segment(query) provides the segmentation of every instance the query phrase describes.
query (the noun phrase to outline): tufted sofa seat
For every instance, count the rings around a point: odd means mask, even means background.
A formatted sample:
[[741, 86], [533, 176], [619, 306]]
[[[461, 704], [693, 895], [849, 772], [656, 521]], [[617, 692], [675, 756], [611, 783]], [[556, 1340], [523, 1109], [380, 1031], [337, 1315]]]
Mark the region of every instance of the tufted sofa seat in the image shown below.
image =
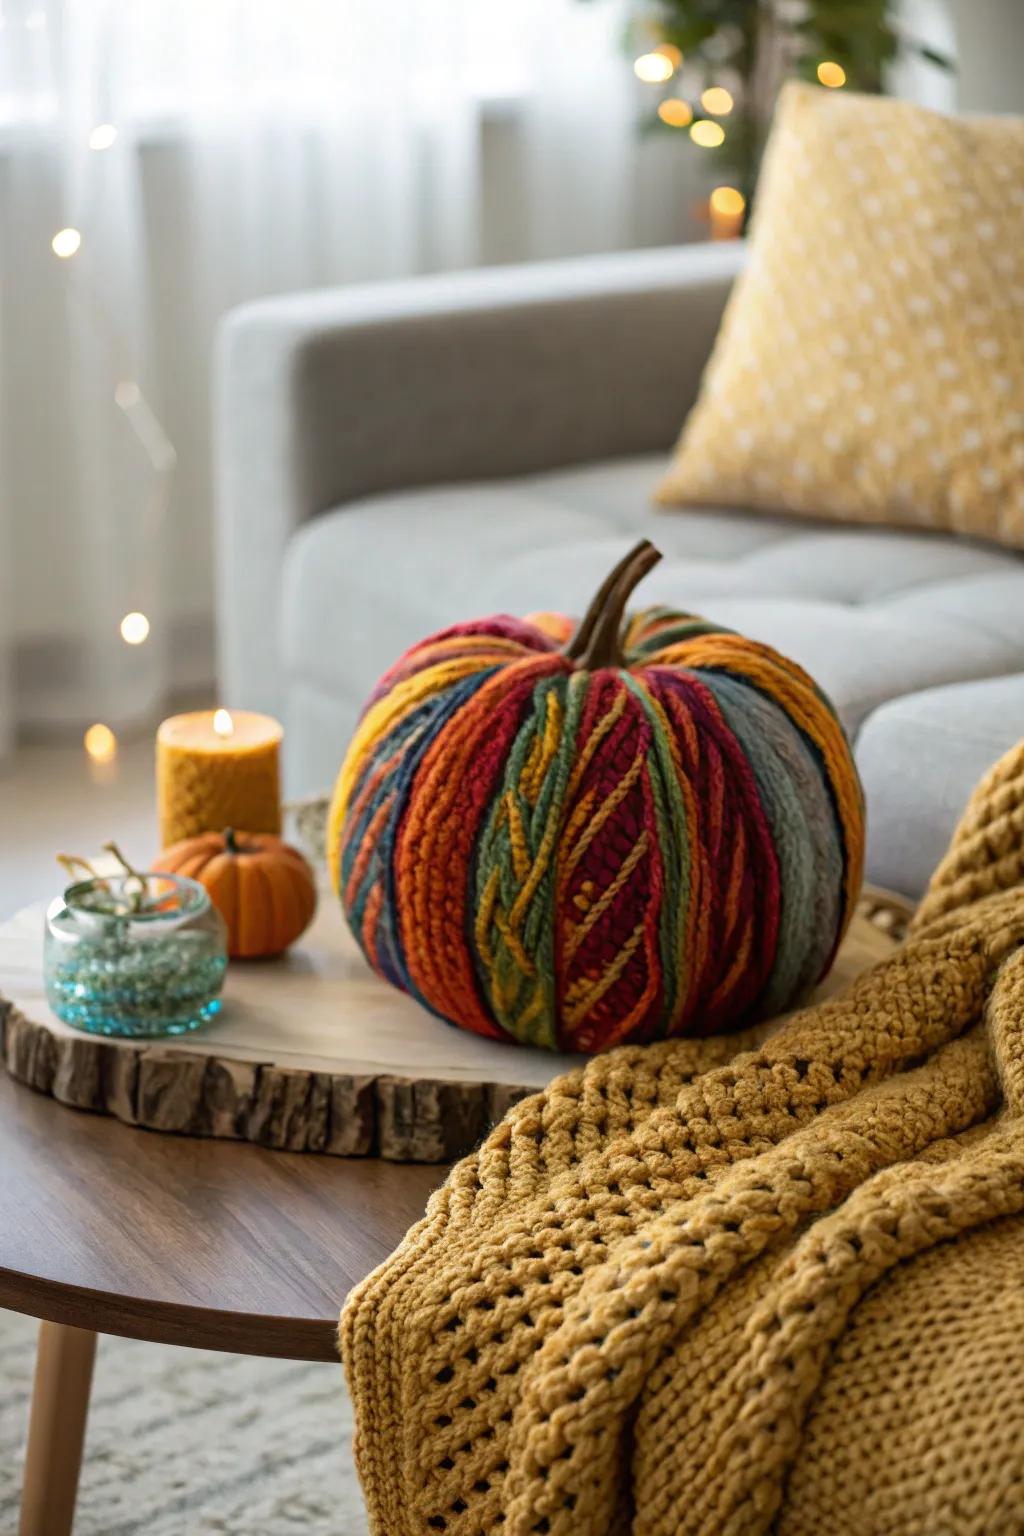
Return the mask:
[[[491, 273], [475, 277], [477, 305], [449, 283], [401, 284], [412, 313], [382, 319], [379, 296], [339, 324], [314, 326], [301, 301], [278, 301], [243, 312], [228, 326], [222, 359], [221, 573], [225, 624], [224, 687], [227, 700], [283, 710], [288, 730], [287, 778], [294, 792], [329, 786], [362, 701], [383, 668], [417, 638], [460, 617], [548, 608], [579, 612], [613, 562], [642, 534], [654, 539], [666, 557], [644, 583], [640, 599], [694, 610], [779, 648], [805, 666], [830, 694], [855, 745], [869, 809], [868, 878], [912, 895], [921, 890], [974, 780], [1024, 729], [1024, 561], [1013, 553], [955, 537], [720, 510], [656, 510], [649, 499], [687, 400], [680, 400], [680, 373], [696, 388], [696, 362], [706, 353], [738, 254], [696, 250], [671, 253], [526, 269], [541, 292], [516, 306]], [[308, 407], [320, 435], [333, 428], [361, 468], [341, 457], [334, 480], [358, 492], [294, 511], [310, 466], [289, 458], [303, 442], [299, 407], [304, 369], [318, 372], [317, 343], [326, 347], [335, 388], [333, 412], [318, 386]], [[371, 320], [384, 351], [401, 336], [390, 372], [363, 377], [364, 396], [339, 360], [361, 361], [362, 330]], [[609, 352], [595, 350], [597, 340], [632, 355], [626, 381], [644, 394], [654, 445], [629, 400], [610, 398]], [[566, 357], [590, 418], [597, 413], [611, 454], [580, 453], [587, 430], [559, 372]], [[387, 447], [388, 430], [375, 437], [381, 389], [391, 410], [392, 463], [366, 460]], [[428, 432], [439, 398], [444, 404], [437, 432], [455, 444], [446, 458]], [[277, 513], [266, 505], [267, 478], [288, 482]], [[278, 458], [259, 485], [252, 476], [269, 444]], [[256, 366], [266, 374], [256, 412], [249, 396]], [[667, 363], [661, 333], [670, 324], [680, 345]], [[272, 567], [258, 548], [261, 525], [274, 546]], [[255, 592], [236, 590], [242, 568], [254, 572]], [[636, 326], [655, 358], [633, 350]], [[439, 333], [423, 319], [438, 314], [448, 321]], [[419, 375], [425, 349], [435, 374]], [[249, 491], [249, 506], [239, 503], [239, 479]]]

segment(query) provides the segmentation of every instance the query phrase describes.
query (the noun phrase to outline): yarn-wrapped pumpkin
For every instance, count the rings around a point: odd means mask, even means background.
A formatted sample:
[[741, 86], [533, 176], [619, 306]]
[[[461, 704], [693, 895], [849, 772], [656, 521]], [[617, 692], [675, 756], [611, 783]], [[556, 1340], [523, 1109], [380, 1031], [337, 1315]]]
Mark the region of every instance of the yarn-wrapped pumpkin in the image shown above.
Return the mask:
[[688, 614], [656, 607], [622, 620], [628, 595], [660, 555], [644, 540], [608, 576], [578, 630], [557, 614], [522, 620], [503, 615], [453, 626], [412, 647], [382, 678], [364, 711], [337, 780], [327, 832], [332, 875], [353, 933], [374, 970], [446, 1020], [487, 1037], [582, 1053], [681, 1034], [704, 1035], [782, 1010], [806, 994], [828, 968], [853, 910], [863, 872], [863, 795], [845, 735], [828, 701], [802, 669], [767, 646]]

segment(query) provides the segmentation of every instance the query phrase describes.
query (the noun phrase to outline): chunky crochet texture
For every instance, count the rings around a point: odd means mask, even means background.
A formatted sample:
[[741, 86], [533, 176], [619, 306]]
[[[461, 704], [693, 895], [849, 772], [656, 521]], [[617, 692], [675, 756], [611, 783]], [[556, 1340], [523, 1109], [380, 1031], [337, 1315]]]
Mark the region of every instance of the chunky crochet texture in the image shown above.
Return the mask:
[[620, 1536], [753, 1536], [771, 1529], [790, 1536], [841, 1530], [845, 1536], [1005, 1536], [1024, 1529], [1024, 789], [1024, 744], [981, 785], [905, 944], [838, 998], [795, 1014], [764, 1036], [667, 1042], [612, 1051], [516, 1106], [474, 1155], [459, 1163], [397, 1252], [353, 1293], [342, 1317], [341, 1342], [357, 1416], [356, 1458], [377, 1535]]
[[328, 839], [334, 875], [352, 929], [374, 969], [447, 1020], [487, 1036], [580, 1052], [689, 1033], [707, 1034], [780, 1010], [806, 994], [829, 966], [859, 891], [863, 859], [863, 811], [859, 783], [845, 736], [828, 702], [800, 668], [774, 651], [689, 615], [658, 608], [635, 614], [620, 632], [626, 591], [657, 554], [642, 544], [609, 579], [570, 646], [562, 648], [573, 626], [557, 614], [525, 622], [504, 616], [453, 627], [415, 646], [383, 677], [365, 712], [338, 779]]

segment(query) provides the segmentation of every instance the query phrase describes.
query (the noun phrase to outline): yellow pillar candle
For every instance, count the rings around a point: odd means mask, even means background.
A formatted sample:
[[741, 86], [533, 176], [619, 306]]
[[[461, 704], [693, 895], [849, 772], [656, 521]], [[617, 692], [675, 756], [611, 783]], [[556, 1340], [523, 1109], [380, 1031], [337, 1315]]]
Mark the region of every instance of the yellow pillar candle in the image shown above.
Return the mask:
[[162, 722], [157, 733], [157, 789], [161, 844], [162, 848], [202, 832], [231, 827], [242, 831], [280, 833], [280, 803], [279, 748], [283, 733], [280, 723], [268, 716], [251, 712], [219, 710], [176, 715]]
[[742, 234], [746, 205], [746, 200], [738, 189], [728, 186], [719, 186], [714, 189], [710, 196], [709, 205], [710, 236], [713, 241], [721, 241], [737, 239]]

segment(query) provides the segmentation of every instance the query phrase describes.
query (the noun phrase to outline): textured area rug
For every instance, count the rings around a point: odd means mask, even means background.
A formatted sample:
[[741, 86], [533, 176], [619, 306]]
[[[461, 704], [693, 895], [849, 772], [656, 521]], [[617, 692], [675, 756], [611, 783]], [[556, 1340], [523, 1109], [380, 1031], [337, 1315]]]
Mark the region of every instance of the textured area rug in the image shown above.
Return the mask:
[[[341, 1368], [196, 1351], [102, 1336], [98, 1349], [75, 1536], [297, 1536], [365, 1536], [368, 1526], [349, 1449], [353, 1424]], [[0, 1310], [0, 1533], [16, 1529], [37, 1326], [33, 1320]]]

